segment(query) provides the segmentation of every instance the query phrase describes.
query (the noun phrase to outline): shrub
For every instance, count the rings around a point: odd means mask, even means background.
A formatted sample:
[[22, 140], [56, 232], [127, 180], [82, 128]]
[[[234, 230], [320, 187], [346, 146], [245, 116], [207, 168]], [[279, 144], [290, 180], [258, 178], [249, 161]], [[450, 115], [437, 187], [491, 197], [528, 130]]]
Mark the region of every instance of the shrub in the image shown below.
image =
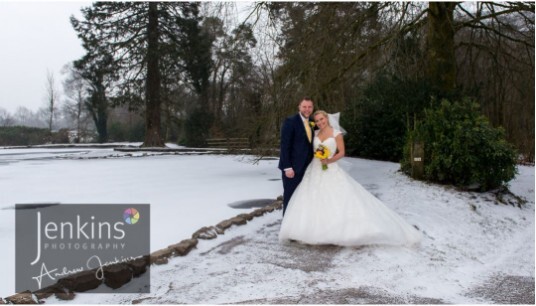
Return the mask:
[[56, 144], [65, 144], [70, 142], [69, 139], [69, 130], [64, 128], [65, 129], [61, 129], [54, 133], [52, 133], [50, 138], [50, 142]]
[[126, 133], [124, 126], [119, 122], [110, 122], [108, 128], [108, 140], [112, 142], [117, 142], [126, 141]]
[[447, 100], [443, 100], [438, 108], [425, 110], [424, 118], [408, 136], [404, 151], [404, 158], [402, 162], [402, 169], [408, 173], [410, 162], [409, 149], [414, 140], [424, 142], [424, 171], [425, 179], [434, 182], [445, 184], [452, 184], [459, 187], [479, 189], [484, 191], [496, 188], [515, 177], [516, 171], [516, 163], [517, 155], [515, 149], [505, 139], [505, 134], [503, 128], [495, 128], [491, 126], [487, 118], [480, 114], [478, 104], [466, 98], [458, 102], [451, 103]]
[[50, 141], [51, 135], [50, 131], [48, 129], [31, 127], [21, 126], [14, 126], [12, 127], [0, 127], [0, 146], [14, 146], [31, 145], [35, 145], [44, 144]]
[[348, 108], [342, 113], [341, 124], [348, 132], [345, 140], [347, 148], [348, 155], [383, 160], [400, 162], [406, 137], [407, 125], [411, 123], [416, 113], [418, 115], [429, 105], [432, 92], [427, 82], [423, 81], [404, 80], [388, 74], [379, 74], [371, 84], [366, 87], [361, 98], [350, 103]]
[[121, 142], [127, 141], [130, 142], [139, 142], [144, 140], [145, 130], [144, 124], [140, 121], [141, 122], [136, 122], [131, 124], [127, 124], [119, 122], [113, 122], [109, 123], [108, 132], [108, 137], [110, 141]]
[[144, 141], [145, 135], [145, 126], [143, 121], [138, 121], [137, 123], [131, 124], [127, 130], [127, 141], [132, 142], [140, 142]]
[[51, 133], [47, 128], [41, 128], [22, 126], [13, 126], [11, 127], [0, 127], [0, 146], [21, 146], [40, 145], [50, 143], [58, 144], [61, 143], [69, 143], [69, 131], [66, 129], [60, 129], [59, 131]]
[[211, 127], [214, 120], [213, 116], [210, 113], [203, 109], [199, 108], [192, 111], [188, 117], [185, 121], [184, 125], [185, 137], [183, 144], [193, 147], [201, 147], [206, 145], [206, 140], [209, 136], [210, 127]]

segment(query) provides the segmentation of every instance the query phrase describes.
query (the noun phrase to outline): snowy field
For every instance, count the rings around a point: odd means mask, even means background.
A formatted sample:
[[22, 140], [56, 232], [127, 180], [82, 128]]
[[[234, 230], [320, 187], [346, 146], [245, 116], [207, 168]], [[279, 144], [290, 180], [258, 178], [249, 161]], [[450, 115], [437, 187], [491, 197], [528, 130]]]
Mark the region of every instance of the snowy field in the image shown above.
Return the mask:
[[230, 208], [229, 204], [237, 201], [255, 199], [274, 199], [283, 192], [276, 160], [264, 161], [252, 166], [249, 157], [233, 156], [185, 156], [156, 154], [150, 157], [145, 153], [127, 153], [115, 152], [111, 149], [0, 149], [0, 243], [3, 247], [1, 264], [4, 277], [0, 278], [0, 298], [15, 293], [14, 282], [14, 204], [32, 203], [99, 203], [108, 204], [151, 203], [151, 250], [157, 250], [186, 238], [202, 226], [212, 225], [246, 210]]
[[[490, 193], [461, 193], [451, 188], [414, 181], [398, 172], [399, 164], [351, 158], [345, 158], [343, 165], [355, 179], [410, 223], [418, 227], [424, 235], [423, 243], [415, 249], [374, 246], [355, 248], [323, 247], [308, 247], [296, 244], [278, 244], [277, 237], [281, 216], [280, 210], [256, 219], [244, 226], [232, 228], [215, 240], [203, 241], [188, 256], [173, 258], [167, 265], [151, 267], [151, 294], [78, 294], [72, 303], [85, 304], [111, 303], [116, 304], [137, 302], [170, 304], [261, 303], [363, 303], [435, 303], [440, 302], [469, 304], [494, 302], [478, 291], [504, 275], [532, 280], [532, 297], [534, 297], [534, 167], [519, 166], [519, 176], [510, 184], [510, 191], [528, 201], [523, 208], [495, 204], [495, 197]], [[227, 205], [236, 201], [277, 197], [283, 192], [276, 160], [264, 160], [252, 165], [248, 156], [197, 156], [125, 154], [106, 149], [0, 149], [0, 242], [3, 247], [1, 264], [4, 277], [0, 281], [0, 297], [14, 293], [14, 203], [151, 203], [151, 249], [156, 250], [186, 238], [202, 226], [213, 225], [222, 220], [254, 209], [235, 209]], [[379, 298], [364, 300], [354, 299], [359, 295]], [[50, 297], [46, 303], [66, 303]]]

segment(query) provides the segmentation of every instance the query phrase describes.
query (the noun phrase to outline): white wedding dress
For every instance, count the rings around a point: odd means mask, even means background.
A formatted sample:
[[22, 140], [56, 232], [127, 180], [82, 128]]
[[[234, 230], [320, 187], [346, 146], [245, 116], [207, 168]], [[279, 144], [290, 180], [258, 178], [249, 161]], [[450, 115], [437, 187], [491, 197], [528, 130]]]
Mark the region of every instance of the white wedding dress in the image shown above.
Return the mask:
[[[308, 167], [302, 181], [295, 191], [290, 200], [282, 222], [279, 237], [280, 241], [294, 240], [308, 244], [329, 244], [345, 246], [375, 245], [379, 244], [411, 246], [417, 244], [421, 239], [421, 233], [407, 223], [398, 215], [365, 189], [342, 169], [336, 162], [329, 164], [327, 170], [322, 170], [322, 163], [315, 157]], [[336, 136], [342, 132], [335, 130], [334, 135], [323, 142], [315, 135], [313, 144], [315, 149], [321, 144], [329, 148], [331, 158], [336, 150]]]

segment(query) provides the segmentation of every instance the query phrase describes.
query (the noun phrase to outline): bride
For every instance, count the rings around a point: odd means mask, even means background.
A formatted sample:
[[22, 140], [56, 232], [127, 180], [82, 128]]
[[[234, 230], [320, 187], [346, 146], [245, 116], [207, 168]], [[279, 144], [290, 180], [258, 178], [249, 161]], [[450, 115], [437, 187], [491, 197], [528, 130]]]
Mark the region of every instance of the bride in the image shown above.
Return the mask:
[[338, 123], [338, 114], [328, 114], [323, 111], [318, 111], [313, 114], [317, 129], [313, 142], [315, 154], [326, 153], [327, 158], [314, 158], [308, 167], [302, 181], [291, 198], [285, 215], [283, 219], [279, 235], [279, 241], [295, 240], [307, 244], [329, 244], [345, 246], [373, 245], [380, 244], [409, 246], [419, 243], [422, 234], [403, 220], [403, 219], [365, 189], [342, 169], [336, 162], [345, 155], [343, 136]]

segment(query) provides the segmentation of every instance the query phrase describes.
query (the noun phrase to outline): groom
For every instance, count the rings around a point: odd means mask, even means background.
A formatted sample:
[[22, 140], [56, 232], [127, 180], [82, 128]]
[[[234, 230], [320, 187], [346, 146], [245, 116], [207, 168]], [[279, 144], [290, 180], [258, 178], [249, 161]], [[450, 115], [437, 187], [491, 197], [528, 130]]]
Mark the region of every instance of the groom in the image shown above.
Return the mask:
[[310, 98], [304, 97], [298, 105], [299, 113], [286, 119], [283, 124], [281, 131], [280, 158], [279, 167], [282, 171], [283, 186], [284, 190], [283, 199], [283, 215], [284, 215], [289, 201], [294, 191], [300, 183], [305, 173], [306, 168], [313, 158], [313, 150], [312, 141], [314, 133], [311, 125], [309, 119], [313, 111], [313, 102]]

